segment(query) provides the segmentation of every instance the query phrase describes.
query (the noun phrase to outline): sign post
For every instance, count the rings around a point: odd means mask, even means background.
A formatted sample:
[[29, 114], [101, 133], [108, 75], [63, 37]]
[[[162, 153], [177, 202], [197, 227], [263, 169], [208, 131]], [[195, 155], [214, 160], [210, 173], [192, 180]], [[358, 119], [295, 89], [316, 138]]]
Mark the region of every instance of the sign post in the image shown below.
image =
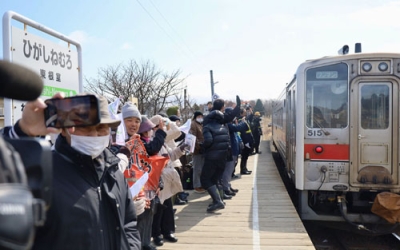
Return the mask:
[[[31, 69], [40, 75], [44, 83], [44, 88], [40, 98], [45, 99], [51, 98], [56, 92], [63, 92], [66, 97], [74, 95], [83, 92], [82, 69], [82, 52], [80, 44], [67, 37], [36, 22], [9, 10], [3, 16], [3, 56], [5, 60], [22, 65]], [[25, 102], [4, 98], [4, 125], [7, 126], [13, 125], [22, 116], [22, 112]], [[27, 26], [32, 27], [57, 39], [52, 40], [28, 32]], [[25, 26], [23, 30], [11, 25], [11, 19], [21, 22]], [[60, 40], [65, 42], [65, 46], [60, 44]]]

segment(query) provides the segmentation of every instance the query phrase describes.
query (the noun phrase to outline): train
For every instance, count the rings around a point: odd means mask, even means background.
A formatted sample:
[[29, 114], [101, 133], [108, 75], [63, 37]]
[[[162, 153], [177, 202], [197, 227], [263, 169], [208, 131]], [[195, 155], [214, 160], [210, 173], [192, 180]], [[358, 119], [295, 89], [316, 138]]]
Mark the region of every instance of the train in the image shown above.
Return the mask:
[[355, 53], [348, 53], [349, 48], [346, 44], [340, 50], [340, 54], [306, 61], [299, 65], [293, 79], [287, 83], [279, 97], [273, 101], [272, 114], [272, 143], [284, 163], [284, 170], [296, 190], [298, 211], [302, 220], [346, 222], [359, 226], [374, 224], [386, 224], [385, 220], [371, 212], [371, 207], [378, 193], [385, 191], [400, 194], [400, 160], [399, 156], [400, 146], [399, 130], [400, 122], [400, 53], [361, 53], [361, 44], [356, 44]]

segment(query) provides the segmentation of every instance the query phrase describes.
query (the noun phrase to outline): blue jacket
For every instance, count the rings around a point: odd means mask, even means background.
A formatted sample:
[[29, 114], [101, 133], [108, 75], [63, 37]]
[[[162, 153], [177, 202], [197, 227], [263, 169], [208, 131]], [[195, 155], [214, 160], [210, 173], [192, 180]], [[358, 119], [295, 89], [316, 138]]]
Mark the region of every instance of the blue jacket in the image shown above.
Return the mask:
[[247, 124], [244, 122], [239, 122], [238, 124], [230, 123], [228, 125], [230, 136], [231, 145], [232, 151], [232, 155], [234, 156], [238, 156], [240, 153], [240, 143], [238, 140], [238, 132], [243, 133], [245, 132], [247, 128]]

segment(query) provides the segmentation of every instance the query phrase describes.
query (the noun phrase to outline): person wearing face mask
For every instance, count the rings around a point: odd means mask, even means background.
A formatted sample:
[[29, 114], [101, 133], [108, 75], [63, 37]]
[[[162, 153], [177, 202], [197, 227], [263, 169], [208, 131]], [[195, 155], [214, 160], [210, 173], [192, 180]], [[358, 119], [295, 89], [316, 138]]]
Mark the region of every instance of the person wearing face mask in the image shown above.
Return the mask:
[[[141, 115], [135, 105], [128, 103], [122, 107], [122, 115], [127, 133], [129, 137], [126, 143], [126, 147], [130, 150], [131, 155], [129, 163], [132, 167], [124, 173], [131, 173], [136, 171], [134, 169], [138, 170], [133, 156], [137, 156], [137, 160], [141, 162], [150, 156], [156, 155], [160, 150], [164, 143], [166, 135], [163, 129], [164, 125], [163, 121], [156, 125], [149, 120], [146, 116]], [[151, 243], [151, 235], [152, 223], [155, 209], [156, 209], [155, 199], [156, 188], [150, 189], [146, 185], [144, 189], [147, 199], [151, 203], [143, 213], [138, 216], [138, 228], [140, 233], [143, 250], [148, 250], [156, 249]], [[155, 132], [153, 136], [150, 134], [154, 133], [149, 131], [155, 127], [160, 127], [160, 129]], [[140, 172], [144, 171], [148, 171], [148, 169], [141, 169]], [[128, 176], [128, 178], [132, 177], [134, 178], [138, 176]], [[139, 175], [144, 173], [135, 173]], [[151, 177], [149, 171], [149, 179]]]
[[193, 187], [195, 193], [204, 193], [207, 191], [203, 188], [202, 188], [200, 179], [202, 168], [204, 164], [204, 160], [202, 144], [204, 140], [203, 133], [203, 113], [199, 111], [194, 111], [193, 117], [190, 128], [189, 133], [196, 137], [195, 148], [192, 156], [193, 170]]
[[[123, 175], [118, 169], [119, 159], [107, 148], [109, 141], [110, 127], [118, 126], [121, 121], [111, 119], [108, 110], [108, 103], [105, 97], [98, 97], [100, 108], [100, 124], [93, 126], [64, 128], [57, 138], [52, 153], [53, 169], [51, 206], [46, 212], [46, 221], [44, 226], [38, 228], [32, 249], [80, 249], [84, 250], [91, 249], [95, 250], [104, 249], [140, 249], [140, 238], [137, 228], [137, 220], [131, 195], [126, 181]], [[18, 137], [44, 135], [46, 130], [43, 117], [44, 103], [38, 101], [26, 103], [22, 117], [11, 129]]]
[[[179, 240], [174, 236], [175, 226], [172, 197], [177, 194], [183, 191], [181, 180], [176, 168], [181, 166], [179, 159], [185, 152], [187, 145], [182, 143], [178, 148], [174, 140], [180, 136], [181, 132], [175, 122], [172, 122], [165, 118], [159, 115], [155, 115], [149, 119], [155, 124], [159, 124], [162, 119], [169, 125], [164, 127], [166, 134], [165, 142], [158, 154], [161, 155], [169, 155], [169, 161], [162, 171], [161, 176], [163, 184], [162, 188], [158, 194], [160, 202], [153, 219], [152, 230], [153, 243], [158, 246], [162, 246], [165, 241], [173, 243], [177, 242]], [[159, 127], [152, 129], [158, 131]]]

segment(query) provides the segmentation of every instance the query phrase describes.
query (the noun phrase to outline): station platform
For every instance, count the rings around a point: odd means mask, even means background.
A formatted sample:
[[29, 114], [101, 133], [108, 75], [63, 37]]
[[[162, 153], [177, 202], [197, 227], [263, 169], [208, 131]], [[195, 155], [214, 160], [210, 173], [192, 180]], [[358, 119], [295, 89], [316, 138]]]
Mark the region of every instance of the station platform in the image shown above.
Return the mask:
[[[269, 249], [291, 249], [302, 250], [315, 248], [294, 207], [279, 174], [272, 156], [269, 140], [262, 140], [259, 148], [263, 153], [250, 156], [247, 165], [248, 169], [254, 172], [250, 175], [244, 175], [231, 181], [232, 187], [240, 190], [231, 200], [225, 200], [226, 208], [213, 213], [207, 213], [206, 209], [211, 200], [209, 193], [198, 194], [188, 190], [190, 194], [188, 198], [189, 202], [185, 205], [175, 205], [177, 218], [175, 235], [178, 239], [177, 243], [164, 242], [163, 246], [156, 248], [162, 250], [172, 249], [176, 250], [185, 249], [217, 250], [248, 249], [258, 250]], [[239, 173], [239, 165], [236, 165], [236, 173]]]

